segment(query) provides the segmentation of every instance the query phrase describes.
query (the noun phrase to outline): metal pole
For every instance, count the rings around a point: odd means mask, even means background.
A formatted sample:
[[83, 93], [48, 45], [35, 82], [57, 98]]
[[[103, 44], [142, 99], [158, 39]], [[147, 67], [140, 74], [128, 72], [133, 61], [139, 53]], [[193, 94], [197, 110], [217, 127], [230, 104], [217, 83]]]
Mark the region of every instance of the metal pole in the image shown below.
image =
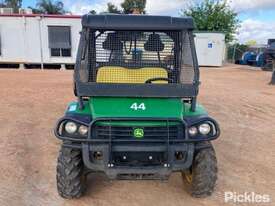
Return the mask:
[[269, 84], [271, 85], [275, 85], [275, 59], [273, 59], [272, 62], [273, 67], [272, 76], [271, 80]]
[[39, 34], [40, 48], [40, 57], [41, 65], [41, 69], [44, 70], [44, 66], [43, 53], [43, 49], [42, 38], [41, 34], [42, 36], [41, 28], [41, 24], [42, 16], [40, 16], [38, 20], [39, 24]]
[[237, 44], [235, 44], [234, 47], [232, 59], [233, 62], [231, 63], [235, 63], [235, 57]]

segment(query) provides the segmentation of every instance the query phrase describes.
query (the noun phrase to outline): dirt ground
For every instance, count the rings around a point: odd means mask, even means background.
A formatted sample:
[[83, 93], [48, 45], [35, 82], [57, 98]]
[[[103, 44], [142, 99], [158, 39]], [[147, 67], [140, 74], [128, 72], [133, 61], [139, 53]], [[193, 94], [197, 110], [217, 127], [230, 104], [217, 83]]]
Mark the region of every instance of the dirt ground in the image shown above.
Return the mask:
[[[90, 175], [88, 180], [89, 186], [86, 196], [78, 200], [65, 200], [59, 197], [56, 190], [55, 174], [56, 160], [60, 144], [53, 134], [53, 128], [57, 119], [62, 116], [68, 102], [74, 99], [72, 91], [72, 71], [6, 70], [0, 70], [0, 180], [0, 206], [67, 206], [82, 206], [86, 205], [101, 206], [105, 205], [120, 206], [156, 205], [163, 206], [173, 205], [208, 206], [235, 205], [231, 203], [224, 203], [224, 191], [231, 191], [239, 193], [252, 192], [259, 194], [269, 194], [272, 202], [266, 205], [275, 205], [275, 91], [275, 87], [267, 84], [270, 80], [272, 73], [235, 66], [227, 66], [221, 69], [209, 68], [201, 70], [201, 86], [199, 100], [208, 110], [210, 114], [220, 123], [222, 133], [220, 138], [214, 142], [218, 160], [219, 172], [218, 184], [214, 193], [211, 197], [202, 199], [193, 199], [186, 193], [182, 183], [180, 174], [173, 174], [167, 182], [155, 181], [108, 181], [104, 176]], [[257, 203], [253, 205], [265, 205]]]

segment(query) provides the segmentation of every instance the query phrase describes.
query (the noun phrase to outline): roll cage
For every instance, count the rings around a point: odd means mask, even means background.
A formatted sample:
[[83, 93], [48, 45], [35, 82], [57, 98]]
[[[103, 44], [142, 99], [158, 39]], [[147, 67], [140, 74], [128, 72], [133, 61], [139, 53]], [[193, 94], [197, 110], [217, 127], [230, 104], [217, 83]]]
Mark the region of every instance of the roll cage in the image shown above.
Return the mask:
[[76, 89], [76, 93], [81, 103], [83, 97], [104, 96], [111, 97], [150, 97], [167, 98], [171, 97], [184, 98], [192, 103], [192, 111], [195, 107], [199, 84], [199, 72], [192, 31], [194, 27], [192, 18], [179, 18], [158, 16], [136, 15], [84, 15], [82, 18], [82, 29], [76, 63], [74, 76]]

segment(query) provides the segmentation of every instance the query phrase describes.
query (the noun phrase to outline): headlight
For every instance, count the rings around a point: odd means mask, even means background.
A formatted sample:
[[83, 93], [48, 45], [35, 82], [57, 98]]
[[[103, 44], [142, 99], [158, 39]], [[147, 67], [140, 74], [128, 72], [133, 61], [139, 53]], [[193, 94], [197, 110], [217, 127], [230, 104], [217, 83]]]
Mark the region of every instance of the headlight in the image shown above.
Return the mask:
[[211, 127], [208, 123], [204, 123], [199, 126], [199, 131], [202, 135], [206, 135], [210, 133], [211, 129]]
[[70, 134], [72, 134], [76, 132], [77, 130], [77, 125], [73, 122], [67, 122], [65, 125], [65, 131]]
[[193, 136], [197, 135], [198, 131], [196, 127], [194, 126], [190, 128], [189, 129], [188, 131], [191, 136]]
[[83, 125], [81, 125], [78, 130], [79, 134], [83, 135], [83, 136], [87, 135], [88, 131], [88, 127]]

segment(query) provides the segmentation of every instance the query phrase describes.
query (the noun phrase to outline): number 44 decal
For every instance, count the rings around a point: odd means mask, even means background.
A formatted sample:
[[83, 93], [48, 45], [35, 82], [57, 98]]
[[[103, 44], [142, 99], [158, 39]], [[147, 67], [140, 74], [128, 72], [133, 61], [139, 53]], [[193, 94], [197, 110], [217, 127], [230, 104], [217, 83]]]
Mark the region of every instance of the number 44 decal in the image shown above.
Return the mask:
[[137, 104], [139, 103], [133, 103], [130, 108], [137, 111], [138, 110], [146, 110], [145, 104], [143, 103]]

